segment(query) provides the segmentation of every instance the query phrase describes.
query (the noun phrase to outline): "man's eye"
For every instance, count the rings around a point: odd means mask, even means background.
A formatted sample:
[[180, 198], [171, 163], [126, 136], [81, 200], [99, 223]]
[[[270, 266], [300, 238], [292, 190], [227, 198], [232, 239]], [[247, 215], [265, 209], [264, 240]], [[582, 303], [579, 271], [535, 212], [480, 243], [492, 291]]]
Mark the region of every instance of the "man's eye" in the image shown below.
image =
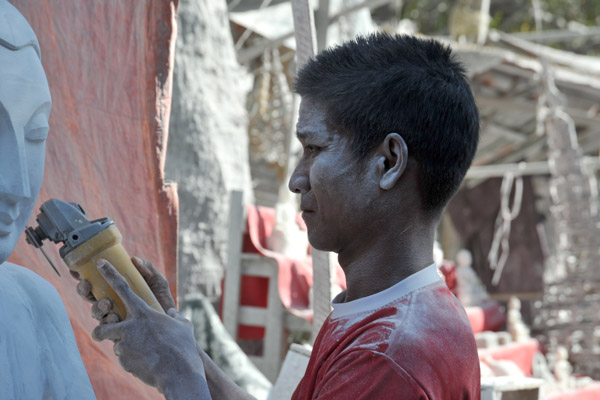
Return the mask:
[[320, 149], [316, 146], [312, 145], [309, 145], [305, 146], [305, 152], [309, 153], [307, 154], [312, 154], [318, 151]]

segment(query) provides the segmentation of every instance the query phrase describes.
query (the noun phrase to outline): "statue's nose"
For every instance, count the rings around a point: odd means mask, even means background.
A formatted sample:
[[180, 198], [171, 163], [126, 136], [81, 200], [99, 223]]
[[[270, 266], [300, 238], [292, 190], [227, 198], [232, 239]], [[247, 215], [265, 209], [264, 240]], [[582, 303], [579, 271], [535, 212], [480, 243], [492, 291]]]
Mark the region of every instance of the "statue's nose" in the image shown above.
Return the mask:
[[27, 158], [23, 144], [18, 143], [16, 135], [12, 132], [4, 132], [0, 131], [0, 199], [4, 199], [12, 203], [31, 197], [30, 183], [27, 162]]

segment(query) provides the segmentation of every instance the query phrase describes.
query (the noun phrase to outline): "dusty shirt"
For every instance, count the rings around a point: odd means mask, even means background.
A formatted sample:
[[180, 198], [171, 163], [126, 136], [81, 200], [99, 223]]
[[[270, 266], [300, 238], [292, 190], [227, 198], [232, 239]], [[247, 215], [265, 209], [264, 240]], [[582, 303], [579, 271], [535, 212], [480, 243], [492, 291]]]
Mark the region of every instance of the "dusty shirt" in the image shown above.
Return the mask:
[[80, 355], [66, 310], [56, 289], [48, 282], [28, 269], [7, 262], [0, 265], [0, 353], [0, 400], [43, 399], [64, 400], [69, 399], [85, 400], [96, 399], [92, 387]]
[[461, 399], [480, 399], [480, 371], [474, 336], [463, 307], [450, 292], [433, 265], [414, 274], [388, 289], [377, 294], [342, 304], [343, 294], [334, 300], [332, 313], [325, 322], [316, 340], [305, 376], [294, 393], [293, 399]]

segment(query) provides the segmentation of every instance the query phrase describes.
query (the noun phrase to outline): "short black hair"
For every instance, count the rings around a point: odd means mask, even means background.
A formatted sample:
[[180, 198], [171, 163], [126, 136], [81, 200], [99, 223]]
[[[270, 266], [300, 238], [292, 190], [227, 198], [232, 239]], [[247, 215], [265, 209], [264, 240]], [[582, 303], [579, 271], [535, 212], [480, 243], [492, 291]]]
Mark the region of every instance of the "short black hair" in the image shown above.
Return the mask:
[[408, 154], [418, 162], [425, 207], [426, 211], [440, 211], [458, 189], [472, 161], [477, 147], [479, 132], [479, 115], [462, 64], [456, 60], [450, 48], [432, 39], [423, 39], [410, 36], [377, 33], [367, 36], [360, 36], [339, 46], [328, 48], [312, 59], [298, 72], [294, 88], [297, 93], [314, 101], [325, 111], [328, 124], [341, 133], [351, 135], [352, 150], [360, 161], [390, 133], [398, 132], [408, 145]]

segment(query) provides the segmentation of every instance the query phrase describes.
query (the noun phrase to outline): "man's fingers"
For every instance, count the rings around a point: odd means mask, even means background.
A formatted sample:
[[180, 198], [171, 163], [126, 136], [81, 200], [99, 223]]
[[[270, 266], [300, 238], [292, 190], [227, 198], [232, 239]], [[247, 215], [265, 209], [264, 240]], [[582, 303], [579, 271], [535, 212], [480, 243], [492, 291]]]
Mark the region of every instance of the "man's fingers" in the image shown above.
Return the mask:
[[69, 269], [69, 271], [72, 277], [77, 280], [81, 280], [81, 278], [80, 274], [76, 271]]
[[95, 302], [92, 306], [91, 313], [93, 318], [97, 320], [102, 320], [111, 310], [113, 305], [109, 298], [105, 298]]
[[144, 307], [145, 302], [136, 295], [130, 287], [128, 283], [122, 275], [106, 260], [100, 260], [97, 262], [98, 270], [109, 285], [121, 299], [126, 308], [127, 314], [134, 313]]
[[114, 324], [119, 322], [120, 320], [118, 315], [114, 314], [108, 314], [108, 315], [101, 319], [100, 321], [100, 325], [110, 324]]
[[142, 259], [138, 257], [132, 257], [132, 261], [144, 279], [148, 284], [150, 288], [155, 295], [159, 303], [165, 311], [176, 306], [169, 288], [169, 283], [165, 277], [161, 274], [151, 262]]
[[120, 340], [116, 340], [114, 343], [113, 350], [115, 355], [118, 357], [121, 355], [121, 342]]
[[123, 334], [126, 327], [126, 322], [119, 322], [121, 323], [109, 324], [102, 324], [98, 326], [92, 331], [92, 335], [93, 339], [97, 341], [110, 340], [114, 341], [123, 339]]
[[91, 303], [95, 303], [97, 300], [93, 294], [92, 295], [92, 290], [90, 282], [86, 280], [80, 280], [80, 281], [77, 285], [77, 293], [85, 300]]
[[144, 279], [147, 281], [151, 280], [154, 275], [160, 274], [151, 262], [142, 259], [138, 257], [132, 257], [132, 261]]

